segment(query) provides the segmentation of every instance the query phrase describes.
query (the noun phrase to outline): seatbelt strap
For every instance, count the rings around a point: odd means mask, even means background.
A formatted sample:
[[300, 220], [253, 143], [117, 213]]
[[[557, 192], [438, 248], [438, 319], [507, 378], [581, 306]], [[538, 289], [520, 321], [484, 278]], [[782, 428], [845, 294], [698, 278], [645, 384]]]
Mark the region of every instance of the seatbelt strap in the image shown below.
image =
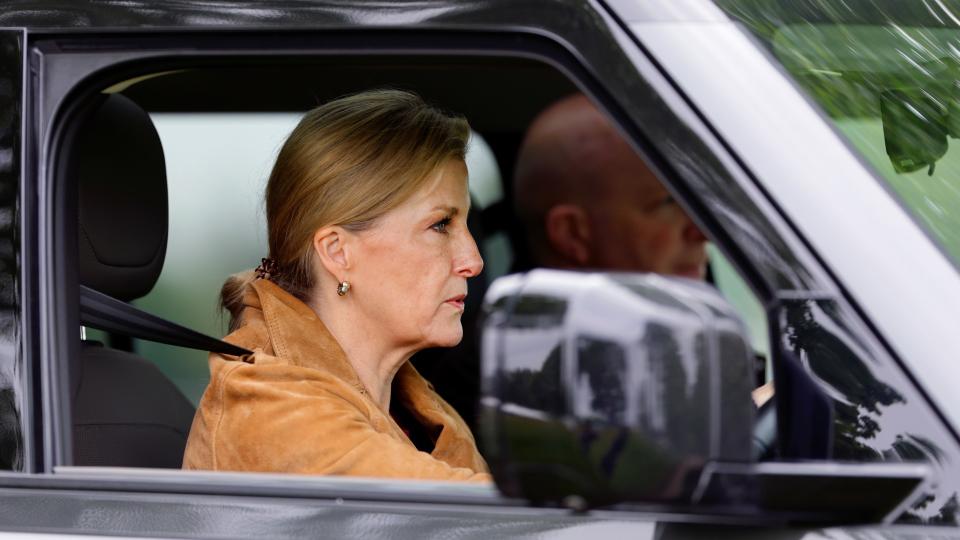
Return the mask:
[[114, 333], [161, 343], [199, 350], [203, 350], [237, 356], [250, 355], [251, 351], [245, 349], [192, 330], [143, 311], [134, 306], [82, 285], [80, 285], [80, 320], [82, 325]]

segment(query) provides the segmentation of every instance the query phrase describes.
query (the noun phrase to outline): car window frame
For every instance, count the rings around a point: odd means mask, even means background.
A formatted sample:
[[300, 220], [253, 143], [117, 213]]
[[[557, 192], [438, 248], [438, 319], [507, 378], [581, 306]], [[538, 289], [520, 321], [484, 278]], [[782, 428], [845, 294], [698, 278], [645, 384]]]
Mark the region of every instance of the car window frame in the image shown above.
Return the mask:
[[[140, 33], [135, 36], [140, 50], [123, 49], [123, 44], [131, 42], [129, 33], [88, 37], [88, 49], [76, 53], [81, 58], [62, 56], [59, 61], [71, 61], [71, 76], [50, 81], [41, 78], [52, 67], [47, 62], [63, 52], [55, 49], [39, 50], [42, 43], [56, 43], [57, 35], [44, 35], [36, 41], [32, 60], [42, 97], [35, 109], [37, 119], [51, 119], [49, 135], [45, 122], [34, 138], [42, 144], [37, 154], [37, 179], [51, 208], [46, 211], [59, 222], [40, 244], [39, 252], [53, 257], [42, 270], [41, 298], [41, 328], [47, 329], [40, 359], [47, 367], [44, 395], [49, 398], [43, 413], [46, 430], [43, 470], [70, 472], [69, 433], [69, 407], [64, 402], [64, 381], [56, 379], [56, 358], [66, 358], [65, 354], [76, 354], [75, 330], [79, 325], [75, 300], [76, 277], [69, 275], [70, 261], [56, 265], [77, 250], [70, 250], [71, 234], [64, 224], [70, 221], [70, 193], [56, 184], [52, 172], [57, 159], [57, 141], [64, 136], [62, 125], [75, 113], [61, 104], [78, 103], [81, 93], [123, 76], [182, 65], [185, 57], [207, 58], [228, 55], [275, 54], [277, 49], [264, 49], [265, 39], [292, 46], [301, 54], [349, 54], [351, 44], [366, 55], [373, 50], [385, 54], [435, 54], [445, 50], [458, 55], [467, 50], [495, 55], [518, 55], [546, 62], [565, 74], [612, 117], [698, 223], [717, 243], [761, 300], [771, 299], [774, 293], [768, 279], [754, 269], [732, 235], [720, 224], [669, 158], [663, 155], [636, 123], [636, 100], [648, 99], [646, 113], [655, 114], [672, 124], [680, 123], [676, 116], [677, 93], [652, 63], [637, 64], [636, 47], [627, 48], [641, 81], [655, 79], [640, 95], [624, 98], [624, 91], [638, 88], [635, 80], [612, 91], [597, 79], [594, 65], [572, 50], [567, 42], [539, 33], [518, 29], [511, 32], [490, 32], [483, 29], [462, 37], [443, 31], [361, 30], [337, 34], [346, 38], [347, 46], [324, 36], [323, 45], [305, 50], [303, 33], [248, 32], [241, 35], [224, 31], [222, 35], [193, 35], [208, 48], [185, 45], [183, 33], [168, 32]], [[692, 155], [707, 153], [713, 161], [719, 159], [736, 186], [752, 190], [749, 176], [704, 125], [694, 125], [699, 131], [689, 137]], [[757, 214], [776, 224], [770, 230], [783, 231], [779, 216], [769, 204]], [[619, 47], [632, 43], [611, 22]], [[696, 123], [698, 116], [683, 116], [684, 128]], [[146, 490], [154, 480], [143, 478], [135, 484]], [[440, 49], [444, 36], [458, 46]], [[765, 200], [748, 191], [750, 205]], [[378, 39], [390, 44], [383, 50], [377, 49]], [[119, 50], [109, 51], [109, 43], [119, 44]], [[93, 72], [79, 85], [76, 79]], [[197, 493], [212, 487], [195, 487]], [[76, 36], [67, 36], [76, 47]], [[53, 291], [62, 299], [57, 305]], [[181, 473], [165, 471], [174, 476]]]
[[[43, 303], [48, 311], [48, 346], [44, 359], [49, 374], [61, 373], [56, 359], [77, 353], [73, 329], [79, 327], [76, 302], [77, 281], [67, 269], [77, 267], [68, 254], [76, 252], [69, 223], [75, 223], [75, 208], [70, 208], [75, 187], [58, 186], [55, 171], [62, 153], [57, 145], [69, 135], [68, 126], [79, 123], [71, 120], [83, 112], [81, 97], [111, 81], [188, 64], [184, 57], [215, 58], [250, 55], [290, 54], [282, 45], [294, 41], [299, 54], [345, 54], [344, 46], [331, 47], [329, 43], [306, 52], [301, 41], [291, 39], [291, 35], [274, 36], [277, 42], [272, 49], [264, 45], [271, 37], [263, 35], [239, 37], [227, 34], [222, 42], [212, 35], [195, 36], [214, 50], [197, 50], [197, 44], [185, 45], [181, 36], [173, 37], [159, 32], [154, 36], [137, 36], [140, 46], [152, 40], [156, 49], [134, 51], [124, 50], [109, 52], [108, 43], [128, 43], [129, 36], [112, 36], [91, 40], [90, 47], [96, 52], [80, 52], [81, 60], [66, 54], [57, 58], [71, 63], [73, 77], [83, 82], [60, 80], [38, 85], [43, 91], [37, 114], [40, 119], [49, 119], [50, 133], [37, 133], [37, 139], [43, 142], [39, 158], [40, 167], [38, 180], [52, 183], [46, 188], [57, 194], [51, 197], [53, 209], [47, 215], [59, 217], [54, 228], [59, 233], [45, 252], [55, 260], [46, 277], [48, 290], [59, 290], [59, 301]], [[510, 36], [509, 47], [499, 47], [506, 35], [479, 32], [460, 41], [473, 41], [477, 53], [498, 56], [519, 55], [547, 63], [565, 75], [595, 99], [606, 94], [603, 87], [562, 45], [538, 35], [518, 32]], [[47, 433], [45, 461], [47, 470], [83, 476], [91, 481], [89, 473], [78, 473], [77, 467], [70, 467], [72, 453], [69, 443], [69, 404], [61, 396], [69, 395], [64, 377], [46, 377], [49, 411], [44, 411]], [[363, 34], [364, 47], [357, 46], [354, 52], [404, 55], [443, 54], [436, 37], [410, 32], [388, 33], [378, 36], [392, 45], [379, 50], [370, 46], [378, 32], [357, 32], [346, 36], [354, 41]], [[62, 69], [62, 64], [49, 64], [58, 51], [51, 45], [58, 39], [51, 35], [30, 47], [42, 61], [36, 68], [41, 74]], [[230, 42], [248, 43], [247, 48], [229, 47]], [[462, 44], [449, 54], [462, 55], [465, 48]], [[155, 475], [147, 475], [140, 480], [149, 484]], [[190, 474], [177, 471], [164, 471], [164, 475]], [[319, 485], [337, 480], [316, 478]], [[82, 77], [76, 74], [83, 71], [94, 75]], [[403, 38], [409, 43], [396, 45]], [[434, 500], [446, 499], [447, 493]]]
[[[36, 106], [40, 129], [36, 136], [41, 143], [38, 160], [40, 181], [47, 180], [49, 207], [39, 215], [41, 223], [53, 223], [47, 244], [40, 250], [50, 263], [47, 269], [41, 269], [40, 304], [48, 308], [41, 316], [40, 334], [55, 337], [47, 340], [43, 365], [49, 366], [43, 379], [45, 444], [44, 462], [55, 467], [72, 462], [71, 435], [62, 427], [71, 425], [69, 403], [62, 397], [70, 394], [64, 378], [57, 375], [67, 369], [55, 359], [76, 357], [78, 349], [73, 329], [79, 328], [78, 283], [72, 269], [77, 268], [76, 231], [71, 229], [76, 222], [76, 186], [64, 185], [59, 177], [66, 164], [62, 142], [68, 140], [87, 112], [87, 100], [96, 92], [116, 81], [198, 63], [250, 56], [381, 54], [397, 56], [431, 54], [439, 56], [463, 56], [464, 45], [451, 51], [438, 46], [436, 36], [425, 38], [422, 33], [400, 32], [344, 32], [347, 43], [331, 47], [329, 36], [316, 48], [304, 48], [302, 34], [292, 36], [288, 33], [238, 36], [228, 33], [222, 39], [207, 34], [196, 35], [193, 43], [185, 44], [182, 35], [137, 35], [136, 40], [141, 50], [129, 51], [129, 35], [113, 36], [82, 41], [81, 47], [75, 37], [66, 38], [80, 51], [77, 55], [61, 53], [64, 48], [55, 38], [41, 40], [31, 46], [35, 68], [41, 79], [46, 72], [52, 73], [46, 84], [41, 80], [36, 86], [41, 90]], [[533, 57], [545, 62], [586, 88], [600, 88], [585, 71], [575, 78], [567, 69], [577, 65], [569, 60], [559, 61], [564, 50], [538, 36], [519, 32], [508, 50], [497, 47], [504, 39], [502, 33], [481, 32], [467, 36], [480, 55]], [[377, 47], [377, 36], [391, 46]], [[109, 44], [118, 44], [120, 51], [110, 51]], [[527, 37], [529, 43], [522, 43], [517, 36]], [[57, 76], [65, 72], [70, 73], [60, 81]], [[401, 46], [396, 45], [401, 40], [410, 41]], [[263, 45], [272, 38], [271, 48]]]

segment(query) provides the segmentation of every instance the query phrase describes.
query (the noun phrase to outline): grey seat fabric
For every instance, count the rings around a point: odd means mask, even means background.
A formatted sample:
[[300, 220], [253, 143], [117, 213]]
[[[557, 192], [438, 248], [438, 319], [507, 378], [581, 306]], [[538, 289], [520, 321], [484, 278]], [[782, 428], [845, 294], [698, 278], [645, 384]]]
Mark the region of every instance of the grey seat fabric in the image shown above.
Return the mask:
[[194, 408], [152, 362], [135, 355], [103, 346], [94, 342], [84, 342], [82, 349], [82, 374], [74, 406], [74, 446], [75, 464], [95, 466], [166, 467], [180, 468], [185, 443], [194, 414]]
[[[126, 302], [147, 294], [157, 282], [166, 250], [168, 216], [165, 165], [160, 139], [147, 113], [126, 97], [114, 94], [107, 97], [81, 128], [74, 163], [78, 191], [80, 283]], [[194, 412], [193, 406], [153, 363], [132, 353], [85, 341], [71, 367], [73, 400], [74, 461], [75, 465], [152, 467], [179, 467]]]
[[78, 174], [79, 252], [79, 269], [82, 284], [121, 300], [128, 301], [144, 296], [152, 289], [160, 273], [166, 251], [168, 222], [168, 209], [165, 162], [160, 139], [148, 114], [133, 102], [121, 95], [109, 95], [80, 131], [75, 168]]

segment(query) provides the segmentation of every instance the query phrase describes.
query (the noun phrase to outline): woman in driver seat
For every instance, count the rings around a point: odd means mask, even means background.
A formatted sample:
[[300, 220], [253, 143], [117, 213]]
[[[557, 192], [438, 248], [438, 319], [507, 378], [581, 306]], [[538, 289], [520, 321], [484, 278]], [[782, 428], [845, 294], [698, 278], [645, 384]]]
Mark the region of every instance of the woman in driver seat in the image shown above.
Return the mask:
[[189, 469], [307, 473], [446, 480], [489, 481], [488, 469], [466, 424], [407, 361], [416, 350], [459, 343], [467, 279], [481, 272], [483, 261], [465, 223], [470, 202], [464, 156], [470, 128], [463, 117], [446, 115], [408, 92], [381, 89], [334, 100], [307, 113], [280, 150], [265, 192], [270, 257], [255, 270], [233, 276], [224, 284], [221, 300], [231, 315], [229, 342], [255, 352], [245, 357], [210, 354], [211, 380], [201, 399], [186, 446], [183, 467]]

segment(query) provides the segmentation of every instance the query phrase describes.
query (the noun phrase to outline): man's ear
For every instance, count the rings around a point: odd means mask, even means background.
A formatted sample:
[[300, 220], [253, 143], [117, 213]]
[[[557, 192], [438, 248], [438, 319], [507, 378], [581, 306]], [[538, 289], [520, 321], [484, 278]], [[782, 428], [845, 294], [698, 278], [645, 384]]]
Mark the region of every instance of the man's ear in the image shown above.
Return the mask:
[[331, 226], [316, 230], [313, 239], [313, 247], [319, 261], [326, 271], [339, 281], [345, 279], [351, 264], [349, 253], [350, 246], [349, 233], [341, 227]]
[[574, 266], [586, 266], [590, 257], [590, 230], [588, 216], [581, 206], [570, 204], [560, 204], [550, 208], [545, 217], [545, 230], [548, 241], [553, 250]]

